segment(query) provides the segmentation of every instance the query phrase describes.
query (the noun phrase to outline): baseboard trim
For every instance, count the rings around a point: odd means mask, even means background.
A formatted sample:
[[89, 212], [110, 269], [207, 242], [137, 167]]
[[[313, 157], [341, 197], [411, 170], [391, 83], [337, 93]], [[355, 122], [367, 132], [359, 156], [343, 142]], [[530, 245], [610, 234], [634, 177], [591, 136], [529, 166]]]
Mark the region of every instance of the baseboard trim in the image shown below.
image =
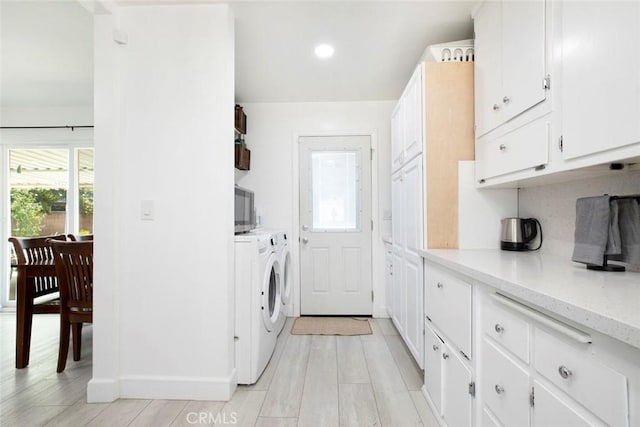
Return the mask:
[[87, 390], [87, 399], [88, 403], [111, 402], [119, 398], [144, 399], [191, 400], [229, 401], [237, 387], [237, 376], [235, 368], [230, 375], [226, 378], [206, 377], [179, 377], [157, 376], [123, 376], [116, 380], [110, 379], [93, 379], [89, 382]]
[[87, 403], [100, 403], [113, 402], [119, 398], [119, 385], [117, 380], [108, 378], [92, 378], [87, 385]]

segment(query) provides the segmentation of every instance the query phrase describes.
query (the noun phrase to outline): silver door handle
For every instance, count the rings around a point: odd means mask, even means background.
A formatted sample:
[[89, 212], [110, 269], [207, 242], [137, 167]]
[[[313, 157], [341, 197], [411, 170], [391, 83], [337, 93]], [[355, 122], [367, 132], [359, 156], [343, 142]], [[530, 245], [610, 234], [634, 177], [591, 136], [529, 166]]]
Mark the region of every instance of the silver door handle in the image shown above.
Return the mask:
[[505, 104], [510, 102], [510, 98], [508, 96], [504, 96], [503, 99], [503, 103], [505, 103]]
[[566, 366], [562, 365], [558, 368], [558, 371], [560, 375], [563, 379], [567, 379], [572, 375], [572, 371], [567, 368]]
[[504, 327], [503, 326], [499, 324], [495, 324], [495, 326], [494, 328], [497, 333], [502, 333], [504, 331]]
[[302, 230], [304, 231], [308, 231], [308, 226], [306, 225], [302, 225]]
[[494, 104], [492, 108], [493, 108], [494, 111], [498, 111], [500, 108], [501, 107], [497, 104]]
[[443, 288], [443, 284], [441, 282], [437, 282], [437, 288], [439, 289]]
[[305, 237], [303, 239], [302, 237], [302, 242], [303, 244], [307, 244], [309, 241], [309, 239]]
[[501, 386], [497, 384], [496, 384], [494, 388], [496, 393], [498, 394], [502, 394], [504, 392], [504, 388]]

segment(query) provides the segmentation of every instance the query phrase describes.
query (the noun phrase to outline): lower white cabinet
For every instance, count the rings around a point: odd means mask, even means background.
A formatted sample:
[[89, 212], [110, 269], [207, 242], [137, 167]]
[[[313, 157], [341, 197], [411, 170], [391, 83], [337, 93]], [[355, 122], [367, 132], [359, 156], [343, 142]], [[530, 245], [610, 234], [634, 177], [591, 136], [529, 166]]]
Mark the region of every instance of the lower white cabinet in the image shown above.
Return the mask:
[[385, 253], [384, 257], [385, 263], [385, 297], [387, 312], [391, 318], [393, 314], [393, 255], [392, 248], [390, 243], [385, 243], [384, 246]]
[[[426, 261], [424, 269], [425, 302], [424, 375], [423, 392], [440, 423], [447, 426], [528, 427], [617, 426], [624, 427], [640, 425], [640, 380], [639, 351], [609, 337], [549, 315], [491, 287], [445, 267]], [[402, 299], [409, 304], [412, 299], [408, 294]], [[411, 270], [403, 267], [403, 275]], [[406, 314], [413, 309], [407, 307]]]
[[424, 391], [428, 396], [433, 407], [433, 412], [438, 416], [450, 427], [464, 427], [472, 425], [474, 386], [472, 372], [469, 362], [452, 346], [447, 343], [427, 324], [425, 328], [425, 376]]

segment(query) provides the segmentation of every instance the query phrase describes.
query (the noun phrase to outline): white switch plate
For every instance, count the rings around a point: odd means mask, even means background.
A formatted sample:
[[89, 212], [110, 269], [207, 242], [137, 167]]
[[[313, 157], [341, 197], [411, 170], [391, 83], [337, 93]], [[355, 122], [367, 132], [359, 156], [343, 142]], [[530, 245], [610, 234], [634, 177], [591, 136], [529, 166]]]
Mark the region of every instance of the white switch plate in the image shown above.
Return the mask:
[[154, 201], [152, 200], [142, 200], [141, 203], [141, 220], [151, 221], [154, 220], [155, 216]]

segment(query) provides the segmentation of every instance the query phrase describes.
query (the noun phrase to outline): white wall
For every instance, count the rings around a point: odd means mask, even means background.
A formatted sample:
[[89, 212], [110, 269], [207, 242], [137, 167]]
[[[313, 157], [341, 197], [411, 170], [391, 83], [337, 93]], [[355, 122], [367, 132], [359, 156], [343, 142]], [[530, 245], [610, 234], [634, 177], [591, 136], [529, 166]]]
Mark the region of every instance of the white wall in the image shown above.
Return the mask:
[[3, 126], [50, 126], [93, 125], [93, 105], [84, 106], [81, 105], [77, 106], [51, 106], [45, 107], [3, 106], [0, 117], [1, 119], [0, 124]]
[[[384, 210], [391, 210], [390, 181], [390, 116], [396, 101], [380, 101], [376, 102], [307, 103], [248, 103], [243, 105], [247, 118], [247, 129], [246, 142], [251, 152], [251, 171], [237, 173], [236, 184], [253, 190], [256, 195], [256, 207], [262, 216], [263, 227], [283, 229], [293, 238], [290, 240], [295, 279], [299, 277], [298, 237], [297, 220], [294, 216], [298, 205], [297, 176], [297, 135], [372, 133], [375, 139], [374, 163], [372, 167], [374, 199], [373, 214], [375, 223], [373, 237], [373, 288], [376, 296], [373, 312], [375, 316], [387, 316], [384, 298], [384, 250], [381, 235], [390, 233], [390, 221], [382, 220]], [[294, 307], [290, 315], [299, 315], [299, 280], [294, 280]]]
[[540, 220], [545, 238], [540, 252], [561, 257], [570, 261], [573, 250], [575, 224], [575, 203], [579, 197], [596, 196], [606, 194], [615, 195], [640, 194], [640, 171], [623, 170], [607, 176], [598, 177], [520, 189], [520, 217], [535, 217]]
[[[228, 400], [236, 387], [233, 357], [233, 104], [233, 21], [228, 5], [124, 6], [116, 10], [116, 16], [103, 15], [96, 18], [96, 64], [95, 77], [96, 127], [95, 138], [96, 162], [94, 349], [93, 377], [88, 388], [88, 401], [108, 401], [117, 398], [142, 398]], [[141, 202], [153, 203], [155, 220], [141, 220]], [[114, 26], [128, 35], [128, 42], [122, 46], [113, 42]]]

